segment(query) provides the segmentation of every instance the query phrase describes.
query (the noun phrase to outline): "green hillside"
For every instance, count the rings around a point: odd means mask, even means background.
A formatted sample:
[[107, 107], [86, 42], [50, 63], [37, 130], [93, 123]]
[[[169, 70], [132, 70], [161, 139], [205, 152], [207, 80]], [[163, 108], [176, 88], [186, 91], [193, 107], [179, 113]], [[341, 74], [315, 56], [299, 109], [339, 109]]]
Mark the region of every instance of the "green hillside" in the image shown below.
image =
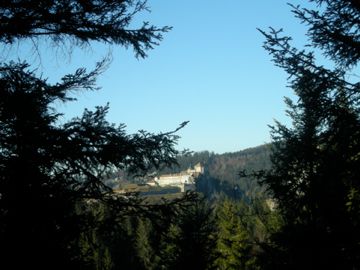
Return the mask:
[[201, 162], [205, 169], [205, 173], [197, 180], [197, 190], [202, 192], [206, 195], [210, 197], [216, 196], [224, 192], [228, 197], [248, 199], [264, 194], [264, 187], [260, 187], [256, 179], [246, 177], [244, 178], [239, 176], [239, 172], [245, 170], [249, 172], [268, 169], [270, 166], [270, 145], [268, 144], [231, 153], [215, 154], [207, 151], [199, 152], [178, 156], [178, 165], [171, 168], [166, 168], [158, 172], [158, 174], [167, 173], [173, 173], [188, 169], [198, 163]]
[[268, 144], [251, 148], [236, 152], [220, 154], [216, 154], [208, 151], [194, 152], [178, 156], [177, 160], [178, 164], [171, 167], [167, 167], [160, 170], [152, 172], [149, 176], [145, 176], [135, 177], [127, 174], [122, 171], [115, 172], [107, 183], [114, 188], [124, 188], [134, 183], [143, 184], [154, 176], [163, 174], [176, 173], [192, 168], [195, 164], [200, 163], [205, 167], [204, 174], [197, 179], [196, 190], [203, 193], [210, 199], [223, 195], [236, 199], [242, 199], [246, 201], [250, 200], [255, 197], [261, 197], [265, 195], [265, 188], [260, 186], [256, 179], [248, 177], [240, 177], [238, 172], [245, 171], [249, 172], [270, 169], [270, 145]]

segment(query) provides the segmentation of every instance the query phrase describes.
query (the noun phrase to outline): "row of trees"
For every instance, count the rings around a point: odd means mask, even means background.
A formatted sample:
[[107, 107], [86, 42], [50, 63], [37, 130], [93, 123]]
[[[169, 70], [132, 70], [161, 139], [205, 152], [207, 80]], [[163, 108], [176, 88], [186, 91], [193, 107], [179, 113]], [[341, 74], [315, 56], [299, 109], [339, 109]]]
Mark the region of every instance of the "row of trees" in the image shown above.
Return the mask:
[[260, 200], [250, 206], [241, 201], [235, 201], [224, 196], [211, 205], [205, 200], [198, 197], [194, 200], [179, 207], [179, 204], [173, 205], [172, 212], [176, 214], [154, 216], [154, 212], [144, 212], [133, 215], [117, 215], [104, 205], [97, 202], [84, 204], [80, 211], [87, 211], [94, 219], [98, 219], [97, 226], [90, 228], [88, 232], [83, 232], [79, 244], [88, 264], [86, 269], [223, 269], [260, 269], [260, 255], [262, 251], [261, 243], [269, 237], [269, 233], [278, 228], [280, 219], [275, 212], [271, 212], [265, 203]]

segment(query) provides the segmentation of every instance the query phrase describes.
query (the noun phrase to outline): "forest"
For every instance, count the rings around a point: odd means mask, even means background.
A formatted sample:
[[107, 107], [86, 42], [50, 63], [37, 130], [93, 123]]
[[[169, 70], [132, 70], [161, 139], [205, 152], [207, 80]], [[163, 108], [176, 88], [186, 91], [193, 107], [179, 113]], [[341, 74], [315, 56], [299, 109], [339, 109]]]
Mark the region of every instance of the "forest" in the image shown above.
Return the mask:
[[[173, 168], [184, 170], [200, 162], [204, 167], [204, 173], [197, 182], [197, 189], [210, 200], [214, 199], [221, 193], [232, 199], [241, 200], [248, 202], [255, 198], [267, 198], [265, 187], [260, 185], [257, 179], [249, 173], [270, 169], [270, 159], [271, 145], [263, 145], [257, 147], [251, 148], [236, 152], [231, 153], [217, 154], [206, 152], [198, 152], [188, 155], [180, 156], [177, 161], [178, 165]], [[241, 172], [248, 172], [248, 176], [245, 175], [241, 176]], [[167, 171], [171, 170], [168, 167]]]
[[[75, 102], [74, 94], [86, 91], [98, 91], [97, 79], [110, 63], [106, 56], [91, 70], [81, 67], [54, 84], [38, 74], [30, 61], [7, 61], [2, 58], [0, 65], [0, 229], [1, 269], [92, 269], [96, 270], [135, 269], [330, 269], [360, 269], [360, 83], [357, 75], [360, 56], [360, 3], [356, 0], [308, 0], [315, 4], [314, 9], [289, 4], [295, 17], [306, 26], [309, 43], [304, 49], [293, 46], [291, 37], [276, 29], [258, 29], [264, 40], [263, 47], [272, 58], [275, 66], [288, 73], [288, 86], [295, 93], [295, 99], [285, 98], [290, 125], [278, 122], [270, 127], [272, 143], [233, 153], [217, 154], [210, 152], [181, 153], [177, 148], [179, 130], [186, 128], [186, 120], [172, 131], [155, 133], [142, 130], [133, 134], [126, 133], [124, 124], [116, 125], [107, 121], [109, 105], [86, 109], [82, 115], [63, 122], [59, 120], [62, 115], [54, 104]], [[147, 0], [65, 0], [9, 0], [0, 2], [0, 43], [4, 46], [18, 46], [29, 41], [36, 47], [40, 39], [49, 42], [50, 49], [86, 48], [95, 42], [132, 49], [136, 58], [146, 58], [149, 51], [160, 45], [163, 38], [173, 28], [145, 22], [135, 29], [130, 26], [134, 16], [148, 10]], [[149, 200], [137, 193], [116, 194], [108, 180], [117, 175], [128, 175], [131, 182], [152, 173], [168, 173], [189, 168], [200, 161], [205, 167], [205, 173], [197, 179], [195, 192], [186, 192], [179, 196]], [[327, 66], [317, 63], [320, 55], [332, 63]]]

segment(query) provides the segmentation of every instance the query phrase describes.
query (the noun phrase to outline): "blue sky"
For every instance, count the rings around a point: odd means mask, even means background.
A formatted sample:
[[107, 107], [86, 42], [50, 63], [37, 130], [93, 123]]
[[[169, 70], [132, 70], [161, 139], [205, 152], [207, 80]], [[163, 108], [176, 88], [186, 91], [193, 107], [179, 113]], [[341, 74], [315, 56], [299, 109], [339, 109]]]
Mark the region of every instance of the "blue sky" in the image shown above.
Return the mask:
[[15, 49], [3, 53], [32, 62], [44, 76], [55, 82], [65, 74], [72, 72], [82, 66], [90, 68], [94, 67], [94, 63], [111, 51], [113, 60], [109, 68], [98, 78], [98, 85], [103, 88], [97, 92], [83, 92], [76, 95], [78, 101], [70, 104], [58, 105], [58, 110], [65, 112], [65, 119], [81, 114], [84, 108], [92, 109], [97, 105], [104, 105], [110, 101], [109, 121], [115, 123], [125, 123], [129, 134], [141, 129], [153, 132], [174, 130], [182, 121], [191, 121], [186, 127], [178, 132], [181, 137], [178, 148], [187, 148], [194, 151], [208, 150], [218, 153], [231, 152], [259, 145], [270, 141], [268, 125], [274, 123], [273, 118], [287, 123], [283, 96], [291, 96], [291, 89], [286, 88], [286, 74], [272, 63], [270, 58], [262, 46], [264, 38], [255, 28], [266, 29], [270, 26], [284, 29], [285, 33], [293, 36], [297, 45], [304, 42], [304, 28], [293, 16], [285, 2], [297, 4], [306, 1], [260, 0], [256, 1], [234, 0], [215, 1], [211, 0], [150, 0], [148, 4], [153, 12], [138, 17], [136, 21], [147, 20], [158, 26], [168, 25], [173, 26], [173, 30], [165, 35], [161, 45], [148, 52], [147, 59], [136, 59], [131, 49], [95, 44], [83, 50], [75, 49], [70, 57], [59, 49], [55, 50], [47, 45], [40, 45], [40, 58], [25, 46], [21, 44]]

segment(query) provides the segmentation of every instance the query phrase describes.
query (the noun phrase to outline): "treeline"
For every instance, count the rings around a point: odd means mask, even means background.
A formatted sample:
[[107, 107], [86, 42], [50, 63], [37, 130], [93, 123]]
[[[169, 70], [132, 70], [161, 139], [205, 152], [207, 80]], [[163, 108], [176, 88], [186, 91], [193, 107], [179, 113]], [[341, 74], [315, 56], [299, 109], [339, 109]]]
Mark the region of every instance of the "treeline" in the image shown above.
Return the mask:
[[[210, 200], [216, 199], [223, 193], [228, 197], [235, 199], [241, 199], [248, 202], [257, 197], [270, 198], [266, 192], [266, 187], [260, 184], [257, 178], [253, 177], [248, 173], [268, 170], [271, 165], [270, 157], [271, 149], [271, 144], [267, 144], [231, 153], [217, 154], [207, 151], [197, 152], [193, 152], [182, 154], [176, 156], [176, 162], [170, 166], [161, 167], [157, 170], [152, 170], [146, 175], [135, 176], [123, 170], [119, 170], [108, 175], [105, 183], [113, 188], [120, 187], [129, 183], [134, 183], [143, 184], [157, 175], [177, 173], [188, 169], [199, 163], [204, 167], [204, 174], [200, 175], [196, 182], [196, 190], [204, 194]], [[248, 174], [241, 174], [241, 172], [247, 172]]]
[[83, 233], [79, 242], [80, 248], [88, 264], [86, 269], [205, 269], [259, 269], [263, 250], [261, 246], [271, 233], [279, 227], [280, 220], [276, 212], [271, 212], [264, 201], [258, 200], [251, 206], [241, 201], [237, 201], [224, 197], [211, 204], [200, 196], [196, 195], [192, 199], [183, 204], [175, 204], [167, 208], [166, 212], [157, 212], [156, 208], [142, 212], [138, 211], [119, 216], [100, 202], [89, 202], [82, 204], [80, 211], [87, 211], [96, 221], [96, 226]]
[[196, 183], [197, 191], [201, 192], [210, 200], [214, 199], [223, 193], [228, 197], [235, 199], [241, 199], [248, 202], [255, 198], [260, 197], [264, 198], [268, 197], [266, 193], [266, 187], [259, 184], [258, 179], [249, 175], [241, 175], [241, 172], [255, 172], [269, 169], [271, 165], [270, 159], [271, 145], [268, 144], [232, 153], [216, 154], [207, 151], [197, 152], [177, 156], [177, 165], [159, 171], [158, 174], [165, 173], [172, 173], [182, 171], [192, 167], [200, 162], [204, 167], [204, 174], [199, 177]]
[[[84, 247], [93, 246], [94, 250], [84, 249], [90, 252], [89, 259], [93, 264], [93, 268], [98, 264], [103, 265], [102, 259], [106, 259], [109, 269], [260, 269], [264, 250], [263, 246], [269, 239], [270, 235], [280, 227], [281, 219], [278, 212], [271, 207], [269, 196], [265, 191], [265, 187], [260, 185], [257, 178], [250, 176], [240, 176], [241, 171], [253, 172], [263, 170], [267, 170], [270, 166], [270, 157], [271, 145], [265, 145], [233, 153], [228, 153], [219, 155], [205, 151], [176, 156], [178, 161], [173, 166], [159, 169], [156, 174], [174, 173], [187, 170], [200, 162], [205, 168], [205, 172], [196, 180], [196, 193], [192, 193], [195, 197], [179, 207], [174, 204], [165, 215], [157, 213], [153, 208], [145, 213], [138, 212], [134, 215], [125, 215], [114, 223], [111, 219], [111, 214], [104, 204], [94, 204], [87, 206], [90, 211], [101, 212], [99, 223], [106, 224], [113, 224], [110, 230], [114, 230], [111, 241], [107, 240], [101, 233], [107, 231], [102, 229], [96, 229], [89, 232], [96, 244], [92, 244], [82, 241]], [[146, 193], [140, 192], [141, 200], [150, 205], [161, 203], [160, 196], [148, 198]], [[142, 182], [143, 178], [133, 178], [121, 171], [115, 173], [130, 182]], [[99, 249], [107, 252], [106, 257], [98, 258], [97, 253]], [[126, 248], [125, 252], [117, 252], [122, 248]], [[165, 202], [171, 204], [171, 200]], [[153, 171], [150, 175], [155, 175]]]

